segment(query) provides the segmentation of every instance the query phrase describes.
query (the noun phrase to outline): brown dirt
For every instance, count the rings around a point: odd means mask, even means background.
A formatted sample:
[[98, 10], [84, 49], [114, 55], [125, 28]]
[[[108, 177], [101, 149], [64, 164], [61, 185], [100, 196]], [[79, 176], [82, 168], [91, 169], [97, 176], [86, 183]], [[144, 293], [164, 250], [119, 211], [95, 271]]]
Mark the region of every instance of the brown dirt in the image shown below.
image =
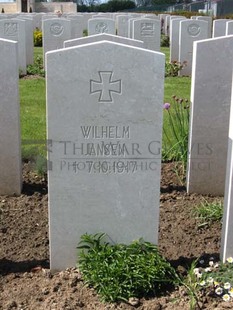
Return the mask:
[[[92, 288], [85, 287], [77, 269], [68, 269], [52, 275], [49, 270], [48, 210], [47, 180], [35, 174], [28, 163], [24, 164], [23, 175], [24, 180], [22, 196], [18, 197], [0, 196], [0, 309], [43, 310], [63, 310], [86, 309], [100, 310], [107, 309], [132, 309], [147, 310], [172, 309], [183, 310], [190, 309], [189, 302], [189, 297], [182, 287], [167, 293], [163, 296], [139, 300], [136, 306], [124, 303], [114, 304], [102, 304]], [[180, 272], [185, 274], [188, 267], [193, 260], [202, 256], [206, 261], [211, 257], [219, 259], [221, 224], [216, 223], [200, 228], [192, 212], [193, 208], [205, 199], [211, 202], [215, 197], [196, 195], [190, 195], [185, 192], [185, 187], [180, 186], [174, 170], [174, 163], [163, 164], [162, 173], [159, 248], [161, 252]], [[233, 303], [225, 303], [213, 298], [205, 297], [200, 300], [199, 309], [233, 309]]]

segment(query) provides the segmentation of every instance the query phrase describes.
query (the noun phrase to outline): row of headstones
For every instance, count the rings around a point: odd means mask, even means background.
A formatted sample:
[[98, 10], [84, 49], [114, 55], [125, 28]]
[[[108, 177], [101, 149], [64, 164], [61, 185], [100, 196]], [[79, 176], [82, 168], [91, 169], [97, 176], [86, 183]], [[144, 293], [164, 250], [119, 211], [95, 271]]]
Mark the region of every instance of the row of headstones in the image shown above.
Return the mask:
[[[134, 40], [124, 38], [126, 44], [104, 41], [88, 44], [85, 40], [77, 48], [67, 48], [47, 53], [47, 101], [48, 137], [53, 143], [53, 152], [49, 153], [52, 169], [49, 174], [51, 260], [52, 268], [63, 268], [74, 264], [76, 243], [81, 234], [88, 232], [105, 231], [117, 242], [127, 242], [138, 237], [143, 237], [147, 240], [157, 242], [159, 195], [160, 156], [162, 124], [162, 107], [164, 80], [164, 55], [133, 46]], [[226, 169], [227, 150], [232, 78], [233, 35], [194, 42], [191, 105], [191, 121], [189, 143], [189, 156], [187, 182], [188, 191], [202, 194], [223, 195], [226, 172], [231, 179], [231, 158]], [[10, 192], [20, 193], [21, 188], [18, 89], [18, 75], [16, 58], [17, 44], [1, 40], [1, 57], [6, 60], [1, 68], [2, 75], [1, 96], [3, 98], [1, 108], [1, 162], [1, 191]], [[227, 203], [226, 221], [229, 221], [231, 201], [229, 203], [231, 182], [227, 181], [225, 195]], [[222, 255], [231, 251], [232, 238], [230, 237]], [[228, 225], [224, 225], [225, 235], [229, 235]], [[105, 34], [105, 41], [110, 36]]]
[[[5, 39], [12, 40], [19, 42], [18, 48], [19, 60], [19, 69], [24, 75], [26, 72], [26, 66], [33, 63], [33, 30], [39, 25], [39, 21], [41, 20], [43, 31], [43, 40], [44, 54], [48, 51], [62, 48], [65, 40], [75, 39], [83, 36], [84, 25], [83, 20], [85, 15], [70, 14], [65, 16], [67, 18], [60, 18], [55, 14], [12, 14], [10, 15], [2, 14], [0, 20], [0, 37]], [[141, 20], [137, 21], [131, 25], [132, 38], [140, 40], [141, 38], [144, 42], [144, 47], [150, 49], [159, 51], [160, 47], [160, 21], [155, 19], [151, 19], [149, 15], [136, 14], [132, 15], [114, 15], [117, 21], [109, 18], [100, 18], [102, 15], [92, 15], [88, 14], [86, 20], [88, 24], [88, 28], [89, 34], [95, 34], [105, 32], [111, 34], [116, 34], [116, 24], [119, 26], [117, 27], [118, 35], [125, 37], [128, 30], [128, 19], [137, 16], [141, 15]], [[37, 18], [39, 15], [40, 19]]]
[[193, 48], [193, 42], [213, 37], [213, 38], [228, 35], [233, 34], [233, 21], [228, 19], [224, 20], [215, 20], [213, 23], [213, 35], [212, 32], [212, 17], [204, 16], [195, 16], [190, 19], [180, 16], [168, 16], [165, 20], [169, 21], [170, 29], [169, 35], [170, 39], [170, 61], [172, 62], [177, 61], [182, 64], [186, 62], [184, 68], [180, 71], [179, 75], [191, 75], [192, 70]]

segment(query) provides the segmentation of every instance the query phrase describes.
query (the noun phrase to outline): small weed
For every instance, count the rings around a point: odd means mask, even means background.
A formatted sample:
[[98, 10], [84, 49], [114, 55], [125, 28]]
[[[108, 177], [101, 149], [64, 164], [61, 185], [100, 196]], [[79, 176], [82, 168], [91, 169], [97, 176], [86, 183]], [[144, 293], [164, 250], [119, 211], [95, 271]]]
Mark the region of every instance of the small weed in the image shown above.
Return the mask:
[[165, 65], [165, 77], [174, 77], [178, 76], [179, 71], [183, 69], [186, 66], [187, 62], [185, 61], [182, 63], [175, 61], [171, 61], [173, 62], [166, 62]]
[[170, 42], [169, 37], [165, 35], [161, 35], [161, 47], [169, 47], [170, 46]]
[[141, 240], [133, 242], [129, 245], [119, 244], [112, 245], [104, 241], [107, 235], [103, 234], [90, 235], [86, 234], [82, 236], [78, 248], [80, 252], [78, 260], [78, 266], [82, 274], [84, 281], [89, 285], [94, 287], [103, 300], [112, 302], [121, 300], [127, 302], [132, 296], [137, 298], [157, 293], [169, 285], [174, 285], [178, 283], [179, 279], [173, 267], [160, 255], [156, 246], [148, 242]]
[[27, 68], [27, 74], [30, 75], [38, 75], [44, 77], [45, 77], [45, 71], [43, 65], [43, 59], [42, 57], [38, 55], [35, 59], [33, 65], [28, 65]]
[[204, 199], [204, 200], [200, 205], [195, 207], [194, 212], [194, 214], [199, 222], [198, 227], [209, 226], [214, 222], [219, 221], [221, 221], [223, 214], [223, 203], [220, 201], [208, 202], [208, 201]]

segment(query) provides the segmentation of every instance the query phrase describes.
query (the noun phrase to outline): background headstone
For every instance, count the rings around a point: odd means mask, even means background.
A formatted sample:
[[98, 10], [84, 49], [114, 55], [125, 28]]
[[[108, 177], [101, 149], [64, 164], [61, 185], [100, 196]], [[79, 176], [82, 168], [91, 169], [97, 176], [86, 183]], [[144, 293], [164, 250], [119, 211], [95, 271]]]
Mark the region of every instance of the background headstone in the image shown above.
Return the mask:
[[161, 28], [161, 24], [160, 20], [154, 19], [145, 18], [141, 18], [133, 21], [133, 29], [132, 38], [135, 39], [140, 40], [144, 42], [144, 47], [148, 49], [156, 51], [160, 51]]
[[[225, 194], [224, 197], [224, 210], [222, 230], [221, 243], [221, 259], [224, 263], [228, 257], [233, 257], [233, 224], [232, 226], [233, 220], [233, 87], [232, 88], [231, 102], [230, 115], [229, 127], [228, 142], [228, 150], [226, 170]], [[232, 85], [233, 86], [233, 82]]]
[[0, 68], [0, 92], [1, 96], [0, 105], [0, 195], [7, 195], [20, 194], [22, 185], [21, 156], [20, 127], [19, 95], [19, 89], [18, 82], [19, 78], [18, 65], [18, 57], [17, 42], [8, 40], [0, 39], [0, 57], [2, 61]]
[[223, 195], [225, 183], [227, 152], [227, 143], [229, 123], [229, 119], [231, 96], [232, 74], [233, 46], [233, 35], [224, 37], [200, 41], [194, 43], [194, 58], [191, 89], [191, 112], [189, 142], [189, 158], [187, 170], [187, 191], [193, 193], [219, 195]]
[[115, 22], [113, 19], [107, 18], [94, 18], [88, 20], [88, 35], [100, 34], [101, 33], [106, 33], [115, 35], [116, 33], [116, 29]]
[[182, 20], [184, 21], [180, 21], [179, 40], [179, 62], [182, 63], [185, 61], [187, 62], [185, 66], [179, 73], [181, 76], [184, 75], [186, 76], [191, 75], [192, 67], [193, 42], [196, 41], [206, 39], [208, 38], [208, 24], [206, 21], [192, 20]]
[[64, 42], [64, 48], [76, 46], [84, 44], [92, 43], [105, 40], [110, 41], [111, 41], [123, 44], [130, 45], [143, 48], [144, 47], [144, 43], [141, 41], [127, 38], [108, 34], [104, 33], [102, 34], [94, 35], [81, 38], [78, 39], [68, 40]]

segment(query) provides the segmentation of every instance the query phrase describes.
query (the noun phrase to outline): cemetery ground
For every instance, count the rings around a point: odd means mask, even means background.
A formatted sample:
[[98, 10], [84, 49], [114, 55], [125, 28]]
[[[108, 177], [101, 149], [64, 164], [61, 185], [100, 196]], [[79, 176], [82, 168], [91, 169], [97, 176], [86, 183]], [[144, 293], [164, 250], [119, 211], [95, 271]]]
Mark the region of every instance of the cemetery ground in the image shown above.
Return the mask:
[[[178, 287], [167, 288], [163, 293], [131, 300], [127, 303], [103, 303], [92, 288], [86, 286], [83, 281], [81, 275], [77, 269], [68, 269], [52, 275], [49, 270], [48, 205], [47, 177], [44, 168], [44, 142], [46, 133], [45, 124], [45, 83], [42, 77], [20, 79], [21, 122], [23, 163], [23, 190], [21, 195], [12, 197], [0, 196], [0, 309], [52, 309], [56, 310], [69, 309], [147, 309], [233, 309], [233, 302], [224, 301], [209, 289], [202, 289], [191, 270], [195, 261], [198, 266], [209, 267], [209, 261], [214, 261], [214, 265], [219, 261], [221, 222], [220, 218], [201, 218], [196, 211], [202, 206], [207, 204], [222, 203], [223, 198], [186, 193], [184, 176], [177, 177], [178, 169], [175, 162], [163, 163], [162, 168], [160, 206], [159, 246], [160, 253], [173, 265], [184, 283]], [[168, 77], [165, 82], [165, 102], [171, 102], [171, 98], [174, 94], [180, 98], [189, 98], [190, 88], [190, 78]], [[165, 125], [168, 120], [165, 113]]]

